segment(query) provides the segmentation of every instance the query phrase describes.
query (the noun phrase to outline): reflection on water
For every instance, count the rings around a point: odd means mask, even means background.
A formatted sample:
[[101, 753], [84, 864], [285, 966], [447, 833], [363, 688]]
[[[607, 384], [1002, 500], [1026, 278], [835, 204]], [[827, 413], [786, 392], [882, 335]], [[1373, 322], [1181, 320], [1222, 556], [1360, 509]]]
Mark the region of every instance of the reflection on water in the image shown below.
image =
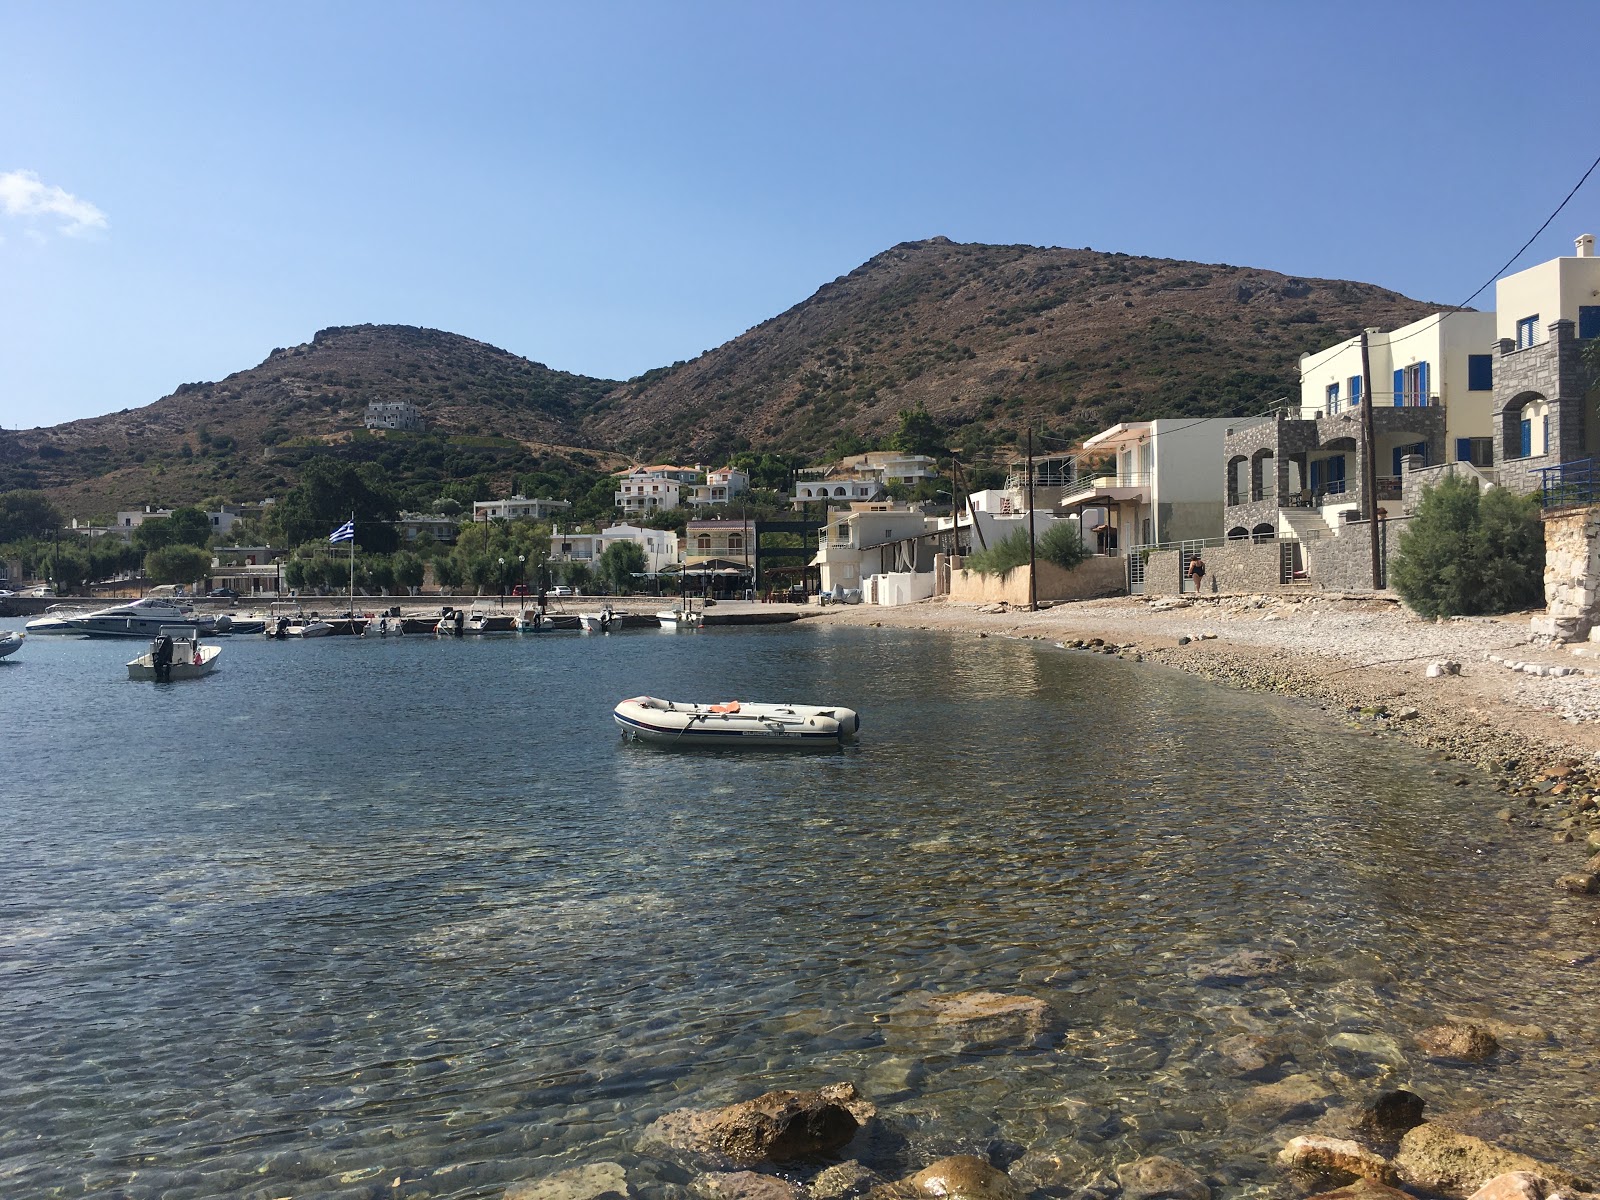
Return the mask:
[[[119, 679], [126, 646], [39, 640], [4, 676], [13, 783], [0, 807], [0, 1038], [12, 1051], [0, 1088], [0, 1189], [9, 1194], [168, 1196], [496, 1195], [504, 1183], [602, 1157], [624, 1163], [643, 1193], [677, 1194], [683, 1175], [642, 1146], [640, 1131], [663, 1111], [740, 1099], [767, 1088], [852, 1079], [905, 1137], [904, 1163], [973, 1148], [1012, 1162], [1048, 1149], [1066, 1182], [1159, 1149], [1239, 1193], [1272, 1181], [1271, 1155], [1290, 1134], [1255, 1089], [1283, 1075], [1305, 1075], [1338, 1103], [1403, 1083], [1442, 1107], [1499, 1105], [1505, 1141], [1593, 1171], [1595, 1013], [1569, 955], [1581, 917], [1475, 791], [1444, 787], [1420, 757], [1326, 726], [1318, 712], [1141, 667], [1006, 642], [840, 628], [513, 641], [229, 642], [217, 677], [158, 690]], [[609, 706], [636, 694], [848, 703], [863, 712], [862, 742], [833, 755], [667, 753], [618, 741]], [[982, 988], [1046, 999], [1057, 1025], [1040, 1048], [968, 1048], [907, 1022], [920, 996]], [[1461, 1070], [1427, 1061], [1412, 1034], [1447, 1013], [1528, 1026], [1492, 1066]], [[1239, 1066], [1240, 1035], [1268, 1065]]]

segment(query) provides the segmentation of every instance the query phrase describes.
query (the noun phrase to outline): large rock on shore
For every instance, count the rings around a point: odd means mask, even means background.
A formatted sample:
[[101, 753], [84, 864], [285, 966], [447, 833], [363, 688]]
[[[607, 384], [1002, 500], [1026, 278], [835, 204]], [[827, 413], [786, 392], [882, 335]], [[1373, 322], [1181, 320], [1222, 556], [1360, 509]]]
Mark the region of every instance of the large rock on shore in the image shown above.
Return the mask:
[[1495, 1177], [1474, 1193], [1470, 1200], [1553, 1200], [1558, 1196], [1565, 1200], [1593, 1200], [1592, 1194], [1580, 1192], [1567, 1188], [1544, 1176], [1533, 1172], [1515, 1171]]
[[825, 1156], [837, 1151], [850, 1142], [862, 1125], [875, 1116], [875, 1109], [847, 1082], [807, 1091], [779, 1090], [716, 1110], [680, 1110], [664, 1116], [647, 1129], [644, 1141], [743, 1167]]
[[1122, 1200], [1210, 1200], [1211, 1192], [1209, 1186], [1187, 1167], [1165, 1156], [1153, 1155], [1116, 1168], [1116, 1176], [1122, 1188]]
[[1396, 1188], [1363, 1178], [1343, 1187], [1309, 1197], [1308, 1200], [1413, 1200], [1408, 1194]]
[[1393, 1161], [1402, 1182], [1411, 1187], [1449, 1197], [1469, 1198], [1495, 1177], [1515, 1172], [1528, 1172], [1552, 1180], [1563, 1188], [1587, 1190], [1587, 1185], [1566, 1172], [1525, 1155], [1497, 1147], [1480, 1139], [1448, 1128], [1435, 1122], [1426, 1122], [1407, 1132]]

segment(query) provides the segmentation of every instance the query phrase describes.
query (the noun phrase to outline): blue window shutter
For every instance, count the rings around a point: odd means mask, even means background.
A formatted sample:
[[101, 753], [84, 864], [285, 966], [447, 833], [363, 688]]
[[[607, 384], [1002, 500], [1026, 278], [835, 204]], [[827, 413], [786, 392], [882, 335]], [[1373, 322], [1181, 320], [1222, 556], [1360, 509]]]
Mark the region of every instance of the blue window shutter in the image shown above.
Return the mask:
[[1429, 377], [1429, 364], [1425, 361], [1418, 364], [1417, 376], [1418, 380], [1418, 396], [1417, 403], [1424, 406], [1428, 404], [1431, 391]]
[[1337, 482], [1343, 482], [1345, 478], [1345, 459], [1343, 455], [1328, 459], [1328, 478], [1330, 483]]
[[1409, 447], [1395, 447], [1393, 451], [1393, 469], [1392, 474], [1397, 477], [1403, 474], [1402, 458], [1409, 451]]
[[1397, 407], [1404, 405], [1404, 369], [1396, 369], [1393, 373], [1394, 392], [1393, 397], [1393, 405]]
[[1325, 472], [1323, 460], [1313, 460], [1310, 465], [1310, 485], [1313, 493], [1320, 491], [1323, 485]]
[[1493, 387], [1493, 355], [1468, 355], [1468, 391], [1491, 391]]
[[1600, 306], [1579, 306], [1578, 336], [1581, 340], [1600, 336]]
[[1471, 462], [1471, 439], [1467, 438], [1458, 438], [1456, 441], [1456, 461]]
[[1541, 453], [1547, 455], [1552, 452], [1549, 433], [1550, 433], [1550, 427], [1549, 416], [1547, 415], [1542, 418], [1542, 436], [1543, 444], [1541, 449]]
[[1524, 419], [1520, 420], [1520, 452], [1519, 457], [1525, 458], [1531, 456], [1531, 419]]
[[1359, 404], [1362, 398], [1362, 376], [1353, 376], [1349, 381], [1352, 404]]

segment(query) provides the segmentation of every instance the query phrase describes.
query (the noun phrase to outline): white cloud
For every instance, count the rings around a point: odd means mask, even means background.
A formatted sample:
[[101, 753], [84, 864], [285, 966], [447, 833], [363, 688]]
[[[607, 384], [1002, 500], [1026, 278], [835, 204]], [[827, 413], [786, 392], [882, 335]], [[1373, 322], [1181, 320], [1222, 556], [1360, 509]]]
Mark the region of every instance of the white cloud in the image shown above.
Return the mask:
[[56, 186], [44, 184], [35, 172], [24, 170], [0, 172], [0, 215], [31, 221], [54, 219], [60, 232], [70, 236], [79, 236], [108, 227], [107, 217], [97, 206]]

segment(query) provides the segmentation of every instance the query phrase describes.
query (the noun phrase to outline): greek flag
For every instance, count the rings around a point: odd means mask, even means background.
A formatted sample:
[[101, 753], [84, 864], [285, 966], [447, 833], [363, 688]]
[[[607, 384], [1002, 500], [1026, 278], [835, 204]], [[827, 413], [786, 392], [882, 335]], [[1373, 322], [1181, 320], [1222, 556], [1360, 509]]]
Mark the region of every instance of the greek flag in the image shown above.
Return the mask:
[[328, 541], [331, 545], [343, 542], [353, 542], [355, 531], [353, 519], [329, 534]]

